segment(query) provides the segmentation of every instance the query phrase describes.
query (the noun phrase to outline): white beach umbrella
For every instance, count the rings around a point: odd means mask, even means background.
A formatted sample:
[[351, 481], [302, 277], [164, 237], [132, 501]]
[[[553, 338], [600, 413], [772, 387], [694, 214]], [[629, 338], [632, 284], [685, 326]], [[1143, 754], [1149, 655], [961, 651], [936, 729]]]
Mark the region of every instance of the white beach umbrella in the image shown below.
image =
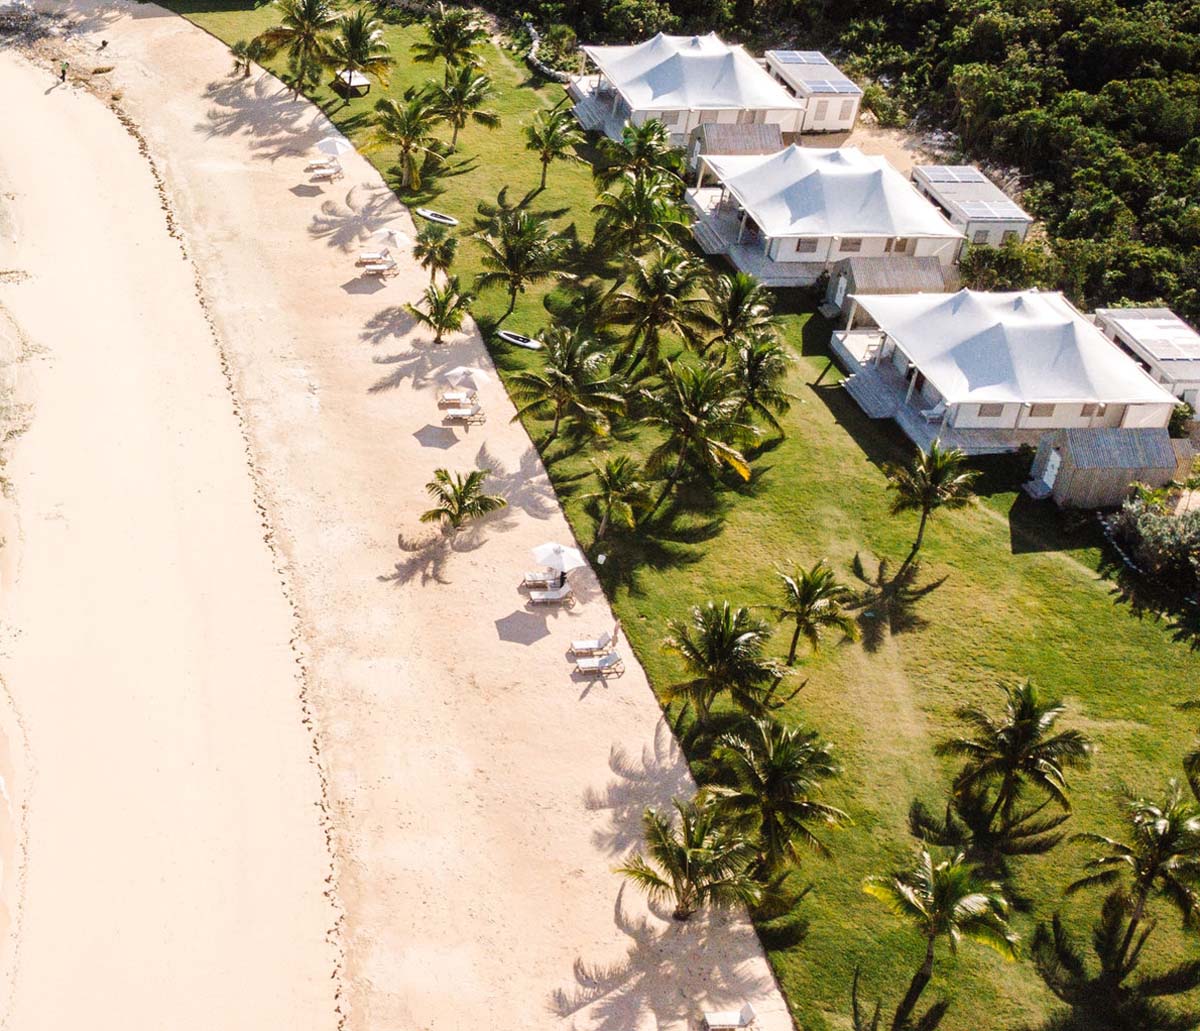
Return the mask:
[[445, 374], [445, 378], [454, 385], [461, 386], [469, 386], [476, 389], [490, 381], [489, 375], [482, 370], [475, 367], [460, 366], [449, 370]]
[[336, 157], [354, 149], [352, 144], [344, 136], [336, 135], [332, 135], [323, 139], [316, 144], [317, 149], [323, 153]]
[[390, 227], [386, 227], [377, 231], [373, 234], [373, 238], [378, 239], [384, 242], [388, 245], [403, 249], [409, 248], [412, 244], [411, 238], [401, 230]]
[[548, 542], [532, 549], [534, 560], [545, 567], [565, 572], [586, 565], [586, 560], [581, 551], [577, 548], [552, 542]]

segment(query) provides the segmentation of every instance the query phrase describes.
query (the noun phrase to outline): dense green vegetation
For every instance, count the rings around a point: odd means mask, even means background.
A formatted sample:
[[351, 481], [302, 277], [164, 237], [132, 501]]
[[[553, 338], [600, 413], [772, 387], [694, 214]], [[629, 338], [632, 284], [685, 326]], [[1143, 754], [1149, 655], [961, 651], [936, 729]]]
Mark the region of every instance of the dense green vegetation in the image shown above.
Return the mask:
[[[1070, 769], [1069, 816], [1043, 832], [1129, 833], [1113, 790], [1119, 783], [1156, 796], [1194, 742], [1193, 728], [1173, 707], [1194, 695], [1196, 658], [1152, 618], [1136, 619], [1097, 574], [1103, 555], [1094, 527], [1059, 517], [1019, 495], [1020, 460], [985, 461], [965, 486], [953, 467], [910, 471], [906, 488], [890, 487], [888, 467], [908, 468], [912, 455], [893, 427], [868, 421], [839, 387], [827, 350], [829, 328], [800, 293], [766, 299], [750, 284], [714, 277], [694, 255], [676, 250], [671, 190], [658, 189], [653, 148], [625, 155], [625, 167], [593, 182], [594, 149], [572, 148], [585, 161], [553, 160], [541, 193], [542, 155], [526, 147], [527, 130], [556, 106], [562, 90], [531, 78], [504, 50], [479, 46], [498, 127], [466, 119], [451, 154], [452, 128], [442, 122], [423, 135], [439, 158], [421, 162], [421, 186], [405, 189], [400, 134], [394, 132], [369, 155], [405, 200], [431, 201], [462, 220], [465, 230], [450, 272], [478, 292], [473, 311], [486, 332], [498, 323], [552, 340], [547, 354], [496, 349], [496, 363], [520, 403], [580, 542], [588, 546], [632, 645], [684, 734], [695, 768], [714, 796], [670, 825], [647, 819], [646, 866], [632, 865], [648, 891], [670, 880], [686, 838], [720, 847], [723, 864], [691, 879], [685, 901], [741, 899], [758, 904], [762, 937], [801, 1027], [846, 1028], [856, 968], [863, 999], [881, 999], [888, 1020], [913, 987], [916, 1012], [948, 1002], [943, 1028], [988, 1031], [1040, 1025], [1074, 989], [1054, 972], [1055, 946], [1085, 939], [1102, 901], [1096, 893], [1063, 896], [1093, 852], [1055, 838], [1052, 856], [1002, 851], [1030, 827], [1023, 794], [1002, 776], [968, 774], [968, 738], [997, 770], [1022, 771], [1023, 752], [963, 731], [963, 713], [1022, 707], [996, 685], [1029, 678], [1063, 706], [1061, 731], [1079, 732], [1096, 746], [1089, 765]], [[403, 106], [406, 91], [446, 83], [441, 64], [413, 62], [411, 46], [427, 38], [420, 25], [387, 25], [381, 36], [396, 64], [370, 98], [344, 103], [320, 86], [310, 93], [358, 144], [375, 139], [372, 106], [382, 95]], [[993, 919], [891, 913], [878, 902], [889, 884], [983, 890]], [[228, 41], [249, 40], [274, 23], [279, 9], [176, 0], [174, 6]], [[1035, 964], [966, 945], [956, 957], [945, 948], [951, 917], [980, 939], [1017, 932], [1026, 944], [1060, 912], [1061, 939], [1045, 940]], [[1145, 946], [1145, 967], [1161, 971], [1189, 944], [1165, 918]], [[926, 863], [910, 830], [915, 798], [926, 802], [926, 837], [948, 842]], [[1145, 903], [1138, 921], [1170, 914], [1155, 881], [1124, 888]], [[547, 238], [572, 282], [532, 272]], [[468, 488], [446, 475], [434, 500], [457, 513]], [[777, 687], [796, 627], [804, 627], [795, 671]], [[789, 791], [770, 812], [760, 802], [767, 785], [783, 782]], [[785, 884], [763, 884], [762, 874], [798, 866]], [[983, 861], [1002, 868], [1002, 889], [976, 868]], [[512, 254], [520, 251], [524, 270], [515, 293]], [[780, 347], [782, 356], [748, 353], [749, 345]], [[832, 569], [835, 584], [801, 583]], [[594, 212], [606, 180], [614, 193]], [[281, 52], [271, 67], [293, 73]], [[1054, 819], [1068, 811], [1051, 794]], [[927, 980], [921, 956], [934, 949]], [[969, 863], [942, 853], [962, 848]]]

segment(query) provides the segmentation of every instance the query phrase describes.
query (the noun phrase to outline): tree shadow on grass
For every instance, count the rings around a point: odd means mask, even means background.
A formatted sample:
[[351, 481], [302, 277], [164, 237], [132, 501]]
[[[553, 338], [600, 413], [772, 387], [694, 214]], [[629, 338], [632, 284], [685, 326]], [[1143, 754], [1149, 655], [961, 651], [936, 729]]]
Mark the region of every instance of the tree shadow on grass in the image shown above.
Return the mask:
[[725, 521], [719, 516], [698, 519], [686, 518], [675, 509], [668, 509], [651, 524], [642, 524], [634, 531], [613, 531], [590, 550], [604, 552], [607, 556], [605, 563], [597, 569], [597, 574], [610, 598], [620, 588], [624, 588], [634, 597], [642, 596], [644, 592], [640, 581], [643, 571], [657, 571], [694, 565], [703, 559], [705, 551], [695, 546], [713, 540], [722, 530]]
[[427, 159], [421, 171], [421, 186], [418, 190], [401, 185], [404, 175], [402, 168], [398, 165], [390, 166], [384, 173], [386, 180], [403, 203], [409, 207], [427, 206], [447, 191], [448, 181], [473, 171], [478, 167], [478, 159], [472, 156], [448, 155], [443, 162]]
[[919, 585], [920, 564], [916, 562], [892, 576], [887, 558], [879, 559], [875, 569], [871, 572], [857, 553], [851, 566], [853, 574], [864, 586], [857, 591], [852, 607], [859, 609], [857, 620], [861, 631], [863, 647], [868, 652], [879, 651], [888, 637], [920, 630], [928, 626], [928, 621], [915, 610], [920, 601], [939, 588], [949, 576]]
[[1165, 627], [1174, 642], [1187, 646], [1192, 652], [1200, 652], [1200, 601], [1177, 598], [1159, 588], [1129, 567], [1111, 544], [1104, 540], [1102, 561], [1098, 573], [1112, 583], [1109, 593], [1115, 605], [1124, 605], [1137, 620], [1150, 620]]
[[855, 442], [870, 462], [880, 468], [887, 464], [903, 464], [911, 459], [912, 445], [892, 419], [873, 420], [869, 418], [840, 384], [812, 386], [813, 393], [826, 407], [836, 422]]

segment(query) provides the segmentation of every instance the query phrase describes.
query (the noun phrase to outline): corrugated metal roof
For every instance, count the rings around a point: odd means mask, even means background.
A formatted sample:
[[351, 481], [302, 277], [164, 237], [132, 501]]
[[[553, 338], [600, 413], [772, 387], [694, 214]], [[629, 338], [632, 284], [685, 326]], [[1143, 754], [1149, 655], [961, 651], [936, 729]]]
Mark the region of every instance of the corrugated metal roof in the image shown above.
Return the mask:
[[1175, 450], [1166, 428], [1126, 428], [1114, 427], [1069, 429], [1062, 431], [1062, 445], [1077, 468], [1136, 469], [1151, 469], [1174, 470], [1177, 462]]
[[845, 265], [854, 281], [854, 292], [865, 293], [928, 292], [947, 292], [947, 286], [941, 264], [936, 256], [918, 257], [900, 255], [891, 255], [883, 257], [854, 257], [843, 259], [834, 266], [835, 275]]
[[747, 155], [772, 154], [784, 149], [781, 132], [778, 124], [735, 124], [703, 123], [693, 130], [693, 136], [701, 140], [701, 152], [706, 154], [729, 155]]

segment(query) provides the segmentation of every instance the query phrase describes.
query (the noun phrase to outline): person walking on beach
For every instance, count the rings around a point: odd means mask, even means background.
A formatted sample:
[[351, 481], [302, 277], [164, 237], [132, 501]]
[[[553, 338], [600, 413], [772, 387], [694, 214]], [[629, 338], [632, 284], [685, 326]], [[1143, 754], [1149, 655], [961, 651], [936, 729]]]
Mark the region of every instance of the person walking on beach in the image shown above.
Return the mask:
[[60, 82], [65, 83], [69, 66], [67, 60], [62, 60], [60, 67]]

